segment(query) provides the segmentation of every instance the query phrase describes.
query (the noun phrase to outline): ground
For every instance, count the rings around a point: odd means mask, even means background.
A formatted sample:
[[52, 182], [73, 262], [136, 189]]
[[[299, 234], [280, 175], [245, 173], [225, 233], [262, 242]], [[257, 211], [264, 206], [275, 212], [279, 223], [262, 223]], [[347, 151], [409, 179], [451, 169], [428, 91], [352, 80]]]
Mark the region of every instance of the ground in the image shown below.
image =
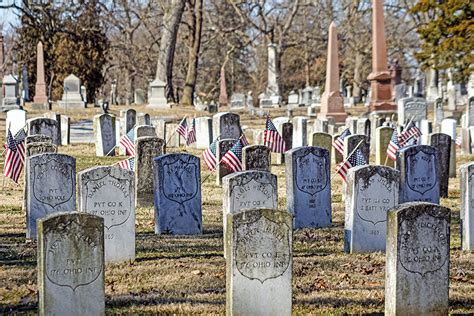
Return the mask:
[[[106, 313], [132, 313], [225, 314], [225, 262], [223, 256], [222, 227], [222, 188], [215, 184], [215, 179], [212, 175], [202, 186], [203, 235], [190, 237], [172, 236], [159, 236], [154, 233], [153, 208], [138, 208], [136, 214], [137, 238], [136, 242], [137, 258], [131, 263], [107, 265], [105, 275]], [[376, 253], [356, 255], [343, 253], [344, 206], [341, 195], [342, 183], [338, 175], [332, 178], [333, 227], [324, 229], [308, 229], [298, 230], [294, 232], [293, 299], [293, 313], [306, 314], [382, 313], [384, 309], [384, 289], [385, 253]], [[37, 310], [36, 244], [25, 240], [25, 213], [22, 209], [23, 195], [23, 180], [17, 185], [6, 179], [0, 192], [0, 314], [19, 313], [35, 314]], [[449, 308], [451, 314], [474, 313], [474, 255], [460, 250], [460, 222], [459, 218], [460, 196], [459, 173], [457, 178], [449, 179], [449, 197], [440, 202], [452, 210], [451, 224], [450, 277]], [[95, 157], [94, 145], [77, 144], [59, 148], [59, 153], [73, 155], [77, 160], [77, 171], [99, 165], [109, 165], [125, 157], [103, 158]], [[272, 172], [278, 176], [279, 190], [279, 208], [285, 209], [285, 190], [284, 167], [272, 164]], [[180, 108], [167, 111], [147, 111], [152, 115], [162, 115], [173, 116], [177, 121], [185, 114], [194, 115], [193, 108]], [[242, 111], [241, 125], [263, 129], [265, 119], [252, 117]], [[101, 110], [93, 108], [70, 114], [73, 122], [83, 119], [89, 119]], [[457, 166], [474, 159], [474, 155], [461, 156], [458, 150]], [[283, 110], [271, 111], [272, 116], [284, 115]], [[202, 179], [206, 178], [209, 173], [203, 165]], [[203, 150], [185, 150], [199, 156]], [[39, 111], [29, 111], [29, 117], [40, 115]], [[183, 151], [183, 148], [170, 148], [168, 152]], [[117, 107], [111, 110], [116, 114], [125, 107]], [[354, 113], [364, 112], [363, 107], [354, 109]], [[302, 108], [296, 114], [305, 115]], [[3, 156], [0, 160], [0, 166], [3, 170]], [[4, 141], [3, 131], [0, 140]], [[146, 110], [142, 106], [138, 111]], [[199, 116], [207, 114], [195, 113]]]

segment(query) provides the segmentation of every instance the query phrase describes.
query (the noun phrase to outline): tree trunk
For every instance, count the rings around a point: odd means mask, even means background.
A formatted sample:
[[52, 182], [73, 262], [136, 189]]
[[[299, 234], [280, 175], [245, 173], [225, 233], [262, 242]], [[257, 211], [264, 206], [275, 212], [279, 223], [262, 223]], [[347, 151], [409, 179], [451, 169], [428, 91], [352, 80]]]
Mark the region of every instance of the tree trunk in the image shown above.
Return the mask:
[[167, 84], [166, 91], [167, 100], [174, 101], [174, 96], [172, 79], [174, 56], [175, 49], [179, 25], [182, 17], [186, 1], [184, 0], [171, 0], [171, 1], [164, 15], [163, 22], [163, 26], [160, 43], [160, 49], [157, 66], [156, 78], [166, 83]]
[[199, 58], [199, 52], [201, 43], [202, 23], [203, 0], [194, 0], [194, 7], [192, 13], [192, 34], [190, 38], [191, 43], [189, 52], [188, 57], [188, 67], [186, 76], [185, 85], [183, 92], [182, 103], [185, 105], [193, 105], [193, 95], [195, 88], [197, 75], [197, 71]]

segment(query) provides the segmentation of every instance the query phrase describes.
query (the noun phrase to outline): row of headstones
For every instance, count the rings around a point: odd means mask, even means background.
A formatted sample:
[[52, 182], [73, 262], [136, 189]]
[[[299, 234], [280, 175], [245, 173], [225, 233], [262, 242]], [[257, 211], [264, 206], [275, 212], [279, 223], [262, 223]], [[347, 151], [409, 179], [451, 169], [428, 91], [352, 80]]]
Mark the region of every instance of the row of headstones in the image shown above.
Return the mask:
[[[293, 243], [292, 214], [274, 209], [256, 208], [228, 214], [226, 218], [226, 310], [229, 315], [288, 315], [292, 314]], [[386, 250], [385, 312], [389, 314], [448, 314], [450, 239], [450, 209], [438, 205], [427, 203], [406, 203], [388, 211]], [[75, 315], [104, 314], [105, 308], [104, 218], [86, 213], [58, 213], [38, 221], [38, 278], [40, 314], [60, 314], [66, 312]]]

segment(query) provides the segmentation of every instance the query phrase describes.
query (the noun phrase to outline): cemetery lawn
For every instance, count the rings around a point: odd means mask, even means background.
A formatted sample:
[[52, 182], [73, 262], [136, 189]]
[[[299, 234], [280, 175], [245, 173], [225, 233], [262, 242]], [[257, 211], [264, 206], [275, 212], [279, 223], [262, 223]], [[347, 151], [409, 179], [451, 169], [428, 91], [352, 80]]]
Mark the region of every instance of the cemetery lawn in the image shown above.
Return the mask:
[[[225, 314], [225, 261], [223, 257], [222, 226], [222, 189], [214, 183], [216, 177], [212, 176], [202, 185], [203, 235], [188, 237], [154, 235], [153, 208], [138, 208], [136, 212], [137, 255], [135, 262], [107, 265], [105, 275], [106, 313], [166, 313]], [[333, 227], [324, 229], [305, 229], [294, 232], [293, 293], [293, 314], [348, 313], [382, 313], [384, 309], [384, 289], [385, 253], [350, 255], [343, 253], [344, 205], [341, 195], [343, 183], [338, 175], [332, 178]], [[26, 223], [23, 209], [23, 179], [18, 186], [6, 179], [0, 194], [0, 314], [19, 313], [36, 314], [38, 306], [36, 264], [36, 244], [25, 240]], [[460, 221], [459, 216], [460, 196], [459, 177], [449, 180], [449, 197], [441, 200], [441, 204], [452, 209], [449, 294], [449, 313], [474, 313], [474, 255], [460, 251]], [[59, 147], [58, 152], [74, 156], [77, 160], [77, 172], [93, 166], [113, 164], [125, 157], [95, 158], [95, 146], [82, 144]], [[285, 166], [272, 165], [272, 172], [278, 176], [279, 208], [285, 209]], [[265, 118], [251, 117], [241, 112], [241, 126], [264, 129]], [[147, 111], [151, 116], [162, 114], [175, 117], [176, 121], [185, 114], [193, 115], [193, 109], [189, 108], [167, 111]], [[83, 119], [90, 119], [99, 109], [88, 109], [71, 115], [73, 122]], [[457, 168], [464, 163], [474, 160], [474, 155], [462, 156], [458, 150]], [[182, 148], [168, 148], [168, 152], [185, 151], [200, 156], [202, 150]], [[210, 174], [207, 168], [202, 164], [202, 180]], [[270, 112], [273, 117], [284, 115], [283, 109]], [[114, 107], [112, 112], [116, 114], [125, 107]], [[304, 109], [299, 109], [295, 115], [304, 115]], [[29, 111], [29, 117], [34, 117], [34, 111]], [[198, 117], [208, 113], [196, 113]], [[251, 142], [252, 134], [246, 134]], [[3, 170], [3, 161], [2, 155], [0, 163]], [[3, 131], [0, 136], [4, 143]], [[138, 107], [137, 112], [145, 109]], [[363, 108], [354, 110], [361, 112]]]

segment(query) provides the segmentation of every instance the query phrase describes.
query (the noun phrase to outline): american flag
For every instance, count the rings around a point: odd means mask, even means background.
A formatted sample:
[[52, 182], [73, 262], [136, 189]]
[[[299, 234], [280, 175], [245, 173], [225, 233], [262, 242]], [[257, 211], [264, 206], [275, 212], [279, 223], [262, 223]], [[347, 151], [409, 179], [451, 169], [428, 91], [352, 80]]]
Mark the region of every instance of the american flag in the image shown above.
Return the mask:
[[216, 165], [216, 151], [217, 143], [218, 139], [215, 139], [203, 153], [202, 155], [205, 163], [209, 170], [214, 171], [215, 171]]
[[132, 157], [121, 161], [120, 161], [117, 163], [120, 168], [134, 171], [135, 158], [133, 157]]
[[5, 152], [4, 172], [4, 176], [11, 178], [14, 182], [18, 183], [18, 180], [23, 168], [25, 159], [25, 146], [24, 142], [27, 135], [23, 129], [22, 129], [13, 137], [9, 128], [7, 138], [7, 143], [5, 144], [6, 154]]
[[222, 158], [222, 162], [227, 165], [228, 168], [235, 172], [242, 171], [242, 148], [243, 148], [240, 138], [233, 146]]
[[125, 150], [127, 155], [132, 157], [135, 156], [134, 134], [134, 128], [133, 128], [121, 138], [119, 143]]
[[400, 148], [400, 146], [398, 142], [398, 134], [396, 129], [395, 129], [390, 140], [386, 153], [389, 158], [395, 161], [397, 156], [397, 152]]
[[460, 147], [462, 146], [462, 135], [460, 135], [456, 138], [455, 143], [458, 147]]
[[278, 132], [276, 128], [269, 117], [267, 117], [266, 124], [266, 128], [264, 132], [264, 145], [270, 148], [271, 151], [277, 153], [284, 153], [286, 150], [286, 145], [283, 138]]
[[242, 130], [241, 133], [240, 139], [243, 146], [246, 146], [250, 144], [245, 135]]
[[188, 130], [186, 140], [186, 144], [189, 145], [190, 145], [196, 142], [196, 133], [195, 124], [195, 120], [193, 117], [191, 128]]
[[335, 139], [332, 145], [343, 157], [344, 155], [344, 140], [346, 137], [351, 135], [351, 133], [349, 129], [347, 127], [347, 129], [343, 131], [339, 137]]
[[400, 134], [398, 137], [398, 141], [400, 145], [400, 146], [405, 147], [412, 143], [409, 142], [410, 139], [416, 140], [422, 135], [421, 130], [412, 122], [414, 121], [410, 121], [408, 124]]
[[176, 132], [185, 138], [185, 140], [187, 140], [188, 130], [186, 118], [185, 116], [178, 125]]
[[336, 170], [341, 176], [345, 183], [346, 181], [347, 174], [349, 169], [353, 167], [367, 164], [367, 162], [361, 150], [360, 149], [356, 149], [354, 153], [347, 159], [336, 166]]

